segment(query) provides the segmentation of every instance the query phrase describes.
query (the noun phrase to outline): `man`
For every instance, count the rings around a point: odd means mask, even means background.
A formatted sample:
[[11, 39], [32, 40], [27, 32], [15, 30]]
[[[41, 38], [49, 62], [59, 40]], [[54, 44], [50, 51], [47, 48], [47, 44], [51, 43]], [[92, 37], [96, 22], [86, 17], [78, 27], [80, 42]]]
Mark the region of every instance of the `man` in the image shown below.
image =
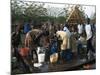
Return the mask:
[[68, 34], [66, 32], [62, 31], [57, 31], [56, 33], [56, 37], [57, 35], [59, 42], [60, 40], [60, 46], [61, 54], [61, 58], [64, 60], [66, 60], [66, 53], [68, 50], [69, 48], [70, 50], [70, 42], [68, 41], [69, 39]]
[[31, 26], [29, 22], [31, 21], [27, 22], [24, 24], [24, 32], [25, 34], [31, 30]]
[[19, 61], [18, 50], [19, 45], [21, 45], [21, 24], [20, 22], [17, 26], [16, 31], [11, 34], [11, 40], [12, 48], [12, 52], [14, 52], [14, 56], [17, 57], [17, 58]]
[[83, 25], [81, 23], [77, 25], [79, 26], [76, 28], [78, 28], [78, 32], [79, 36], [83, 33]]
[[90, 50], [95, 53], [95, 50], [92, 45], [92, 40], [93, 34], [91, 28], [92, 30], [91, 26], [89, 17], [87, 20], [87, 24], [85, 25], [85, 29], [87, 37], [87, 54], [88, 54]]
[[71, 32], [69, 31], [68, 26], [66, 23], [63, 29], [63, 31], [65, 31], [68, 35], [69, 38], [71, 36]]

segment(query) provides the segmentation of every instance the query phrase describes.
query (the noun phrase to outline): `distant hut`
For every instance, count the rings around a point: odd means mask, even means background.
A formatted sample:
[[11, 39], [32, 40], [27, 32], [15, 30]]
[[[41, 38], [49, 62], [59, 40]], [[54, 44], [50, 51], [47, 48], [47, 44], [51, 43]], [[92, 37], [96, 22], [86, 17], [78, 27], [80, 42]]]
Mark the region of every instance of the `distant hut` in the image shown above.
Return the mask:
[[74, 6], [69, 13], [69, 15], [66, 21], [68, 24], [70, 28], [70, 30], [72, 30], [76, 31], [77, 29], [78, 22], [84, 23], [85, 21], [85, 17], [83, 12], [79, 10], [79, 6], [77, 5], [78, 6]]

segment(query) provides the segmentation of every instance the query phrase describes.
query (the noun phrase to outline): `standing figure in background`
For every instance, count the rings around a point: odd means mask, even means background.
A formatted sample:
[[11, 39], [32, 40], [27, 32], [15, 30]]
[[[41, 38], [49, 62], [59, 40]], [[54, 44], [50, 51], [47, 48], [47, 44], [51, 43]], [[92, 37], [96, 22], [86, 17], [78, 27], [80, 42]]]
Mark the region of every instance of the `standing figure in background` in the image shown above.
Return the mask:
[[71, 33], [68, 28], [68, 24], [65, 24], [64, 29], [63, 27], [63, 32], [64, 30], [67, 34], [70, 39]]
[[18, 48], [21, 43], [21, 24], [19, 24], [16, 29], [16, 31], [11, 34], [11, 38], [12, 50], [12, 54], [19, 60]]
[[24, 26], [24, 32], [25, 34], [31, 30], [31, 28], [30, 21], [29, 21], [25, 23]]
[[79, 37], [83, 32], [83, 27], [82, 23], [79, 23], [77, 29], [78, 27], [78, 31]]
[[92, 44], [92, 39], [93, 35], [91, 26], [90, 22], [90, 18], [87, 19], [87, 24], [85, 25], [85, 29], [87, 37], [87, 57], [88, 55], [87, 59], [89, 59], [90, 55], [89, 56], [89, 51], [92, 51], [94, 54], [95, 56], [95, 50]]

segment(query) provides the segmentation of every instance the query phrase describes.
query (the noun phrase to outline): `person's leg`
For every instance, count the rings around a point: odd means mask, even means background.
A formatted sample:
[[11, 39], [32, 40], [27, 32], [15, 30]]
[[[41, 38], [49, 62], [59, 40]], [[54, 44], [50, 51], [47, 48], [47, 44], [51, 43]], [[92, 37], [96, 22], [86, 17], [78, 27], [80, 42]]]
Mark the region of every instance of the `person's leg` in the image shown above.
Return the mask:
[[92, 39], [91, 37], [88, 41], [87, 39], [87, 59], [90, 59], [91, 58], [91, 54], [89, 54], [89, 52], [90, 50], [95, 53], [95, 50], [92, 45]]
[[46, 49], [45, 56], [45, 60], [46, 62], [49, 61], [50, 57], [50, 53], [49, 49]]
[[82, 44], [78, 44], [77, 49], [78, 51], [77, 54], [79, 60], [81, 57], [80, 51], [82, 50]]
[[61, 59], [65, 58], [64, 57], [64, 51], [62, 49], [61, 53], [60, 57], [61, 55]]
[[64, 55], [64, 54], [63, 50], [61, 50], [60, 55], [60, 59], [62, 62]]
[[90, 38], [89, 43], [90, 50], [95, 53], [95, 50], [92, 44], [92, 38]]
[[34, 67], [32, 61], [31, 62], [30, 57], [26, 56], [28, 57], [23, 57], [21, 63], [22, 61], [23, 67], [24, 68], [26, 72], [32, 72]]
[[35, 49], [33, 49], [32, 51], [31, 49], [30, 57], [32, 62], [38, 62], [38, 55]]
[[20, 63], [23, 68], [24, 72], [30, 72], [29, 67], [25, 62], [23, 57], [19, 54], [19, 52], [16, 48], [16, 55], [15, 53], [18, 63]]
[[38, 62], [38, 55], [36, 50], [34, 50], [34, 52], [36, 56], [36, 62]]
[[73, 56], [73, 54], [71, 50], [72, 49], [66, 49], [65, 52], [65, 61], [69, 61], [72, 60]]
[[32, 59], [33, 61], [33, 51], [30, 47], [29, 54], [30, 55], [28, 55], [31, 61]]
[[16, 57], [18, 62], [21, 61], [21, 54], [20, 56], [18, 48], [15, 48], [15, 57]]
[[66, 50], [62, 50], [61, 53], [61, 58], [62, 62], [65, 62], [66, 60]]
[[87, 40], [87, 46], [86, 57], [87, 61], [88, 59], [88, 55], [90, 47], [90, 40]]

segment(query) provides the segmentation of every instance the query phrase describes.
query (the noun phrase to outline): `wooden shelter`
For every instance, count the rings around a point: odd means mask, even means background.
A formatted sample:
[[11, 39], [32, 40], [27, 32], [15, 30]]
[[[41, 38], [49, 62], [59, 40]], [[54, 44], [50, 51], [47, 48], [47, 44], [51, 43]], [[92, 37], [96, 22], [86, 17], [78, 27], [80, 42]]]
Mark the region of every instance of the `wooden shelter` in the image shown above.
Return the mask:
[[85, 21], [85, 17], [83, 12], [79, 10], [79, 6], [75, 5], [77, 6], [75, 6], [72, 8], [66, 21], [68, 23], [69, 27], [72, 31], [73, 28], [75, 32], [77, 29], [78, 22], [79, 23], [84, 23]]

